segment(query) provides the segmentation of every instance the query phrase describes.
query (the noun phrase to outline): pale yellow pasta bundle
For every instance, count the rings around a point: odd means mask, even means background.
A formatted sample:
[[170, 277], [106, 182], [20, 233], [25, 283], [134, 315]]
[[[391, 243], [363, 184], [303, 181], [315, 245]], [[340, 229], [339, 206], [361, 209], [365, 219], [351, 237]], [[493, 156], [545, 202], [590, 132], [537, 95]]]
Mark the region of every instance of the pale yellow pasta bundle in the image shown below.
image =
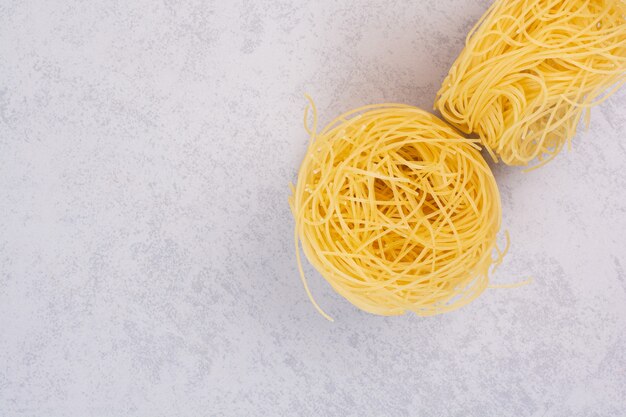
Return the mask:
[[541, 165], [553, 158], [574, 135], [583, 111], [601, 102], [626, 81], [626, 4], [620, 0], [496, 0], [467, 37], [466, 46], [453, 65], [438, 94], [435, 106], [446, 120], [464, 132], [478, 134], [493, 157], [499, 156], [507, 165]]
[[299, 240], [307, 258], [336, 291], [362, 310], [379, 315], [399, 315], [408, 310], [424, 316], [446, 312], [467, 304], [487, 288], [489, 267], [500, 262], [502, 256], [496, 256], [496, 238], [501, 222], [501, 204], [497, 186], [490, 169], [480, 154], [477, 140], [466, 139], [438, 118], [418, 108], [399, 104], [382, 104], [360, 108], [342, 115], [320, 132], [310, 128], [311, 143], [302, 163], [290, 202], [295, 221], [295, 237], [298, 265], [307, 292], [318, 310], [328, 318], [311, 297], [300, 261]]

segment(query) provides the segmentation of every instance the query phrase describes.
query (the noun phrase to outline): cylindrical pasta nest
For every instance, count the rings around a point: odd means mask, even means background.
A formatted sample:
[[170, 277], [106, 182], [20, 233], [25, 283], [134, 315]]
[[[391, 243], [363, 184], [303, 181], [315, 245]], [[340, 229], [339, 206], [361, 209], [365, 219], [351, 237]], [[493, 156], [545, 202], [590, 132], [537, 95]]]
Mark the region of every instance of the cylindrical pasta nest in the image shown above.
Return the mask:
[[477, 134], [494, 158], [498, 157], [510, 165], [540, 165], [552, 159], [574, 136], [583, 111], [601, 102], [626, 81], [626, 4], [621, 0], [497, 0], [467, 37], [466, 46], [452, 67], [439, 92], [435, 106], [446, 120], [464, 132]]
[[342, 115], [320, 132], [311, 131], [312, 141], [302, 163], [290, 202], [296, 223], [296, 247], [301, 274], [298, 240], [309, 260], [337, 292], [361, 309], [378, 315], [398, 315], [408, 310], [424, 317], [456, 309], [477, 297], [487, 287], [489, 267], [499, 260], [492, 257], [501, 220], [500, 196], [492, 173], [481, 155], [475, 140], [464, 139], [456, 131], [434, 116], [415, 107], [396, 104], [384, 104], [364, 107]]

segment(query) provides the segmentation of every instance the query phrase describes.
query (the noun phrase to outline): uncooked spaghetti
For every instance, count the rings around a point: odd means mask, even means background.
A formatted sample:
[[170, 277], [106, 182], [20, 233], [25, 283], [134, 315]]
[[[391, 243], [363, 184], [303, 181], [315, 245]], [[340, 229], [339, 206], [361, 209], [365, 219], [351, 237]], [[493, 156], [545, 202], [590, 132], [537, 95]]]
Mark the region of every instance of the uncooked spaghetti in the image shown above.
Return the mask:
[[418, 108], [400, 104], [382, 104], [363, 107], [343, 114], [318, 133], [314, 106], [310, 145], [302, 163], [290, 202], [295, 221], [295, 239], [298, 264], [305, 289], [318, 311], [330, 319], [314, 301], [308, 288], [300, 258], [299, 241], [307, 258], [336, 291], [362, 310], [379, 315], [398, 315], [410, 310], [421, 316], [435, 315], [461, 307], [475, 298], [487, 287], [490, 267], [500, 262], [502, 254], [496, 247], [496, 238], [501, 222], [501, 203], [496, 183], [490, 169], [480, 154], [477, 140], [465, 139], [438, 118]]
[[589, 124], [589, 109], [607, 98], [626, 81], [626, 3], [620, 0], [496, 0], [467, 37], [466, 46], [452, 67], [439, 92], [435, 106], [447, 121], [466, 133], [477, 133], [495, 160], [499, 156], [506, 164], [539, 166], [553, 158], [566, 144], [570, 145], [583, 111], [587, 109], [585, 120]]

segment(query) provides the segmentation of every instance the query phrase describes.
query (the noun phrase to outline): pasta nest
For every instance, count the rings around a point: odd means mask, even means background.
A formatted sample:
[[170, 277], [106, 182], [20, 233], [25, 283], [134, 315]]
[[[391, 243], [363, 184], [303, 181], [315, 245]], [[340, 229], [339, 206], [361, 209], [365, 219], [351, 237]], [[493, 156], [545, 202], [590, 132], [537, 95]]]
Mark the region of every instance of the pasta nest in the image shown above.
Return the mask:
[[[467, 36], [466, 46], [452, 66], [439, 91], [435, 105], [445, 119], [463, 132], [477, 134], [495, 160], [500, 159], [508, 165], [543, 165], [557, 155], [565, 145], [570, 145], [583, 112], [605, 100], [626, 81], [626, 4], [621, 0], [497, 0]], [[585, 119], [589, 125], [589, 110]]]
[[[435, 315], [461, 307], [477, 297], [487, 286], [490, 266], [500, 262], [502, 253], [495, 244], [501, 221], [501, 204], [497, 185], [489, 167], [481, 155], [476, 140], [466, 139], [435, 116], [415, 107], [398, 104], [382, 104], [363, 107], [342, 115], [318, 133], [316, 114], [311, 130], [311, 142], [300, 169], [290, 202], [295, 221], [296, 249], [300, 271], [308, 294], [319, 311], [327, 317], [310, 295], [300, 260], [299, 241], [307, 258], [336, 291], [356, 306], [368, 312], [381, 315], [398, 315], [410, 310], [421, 316]], [[494, 249], [500, 254], [494, 258]]]

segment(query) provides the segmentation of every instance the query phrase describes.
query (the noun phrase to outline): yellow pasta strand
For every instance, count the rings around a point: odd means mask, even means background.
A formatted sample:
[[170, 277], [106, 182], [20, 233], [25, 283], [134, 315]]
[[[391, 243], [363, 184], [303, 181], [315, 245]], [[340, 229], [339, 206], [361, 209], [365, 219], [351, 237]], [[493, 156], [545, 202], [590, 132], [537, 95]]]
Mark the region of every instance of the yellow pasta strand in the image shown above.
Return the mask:
[[438, 118], [418, 108], [400, 104], [382, 104], [363, 107], [341, 115], [321, 131], [317, 133], [317, 115], [312, 102], [313, 124], [309, 130], [311, 142], [300, 169], [290, 202], [295, 221], [295, 242], [298, 265], [307, 294], [321, 314], [330, 319], [313, 299], [307, 285], [300, 257], [299, 242], [308, 259], [336, 291], [356, 306], [368, 312], [381, 315], [399, 315], [408, 310], [422, 316], [434, 315], [456, 309], [472, 301], [487, 287], [490, 265], [499, 263], [504, 253], [492, 258], [501, 221], [501, 203], [496, 183], [488, 166], [480, 154], [477, 140], [465, 139]]
[[435, 106], [446, 120], [464, 132], [478, 134], [494, 159], [498, 156], [507, 164], [540, 166], [552, 159], [566, 144], [570, 145], [583, 111], [587, 109], [586, 121], [589, 122], [589, 109], [606, 99], [626, 81], [626, 4], [621, 0], [496, 0], [467, 37], [466, 46], [453, 65], [438, 94]]

